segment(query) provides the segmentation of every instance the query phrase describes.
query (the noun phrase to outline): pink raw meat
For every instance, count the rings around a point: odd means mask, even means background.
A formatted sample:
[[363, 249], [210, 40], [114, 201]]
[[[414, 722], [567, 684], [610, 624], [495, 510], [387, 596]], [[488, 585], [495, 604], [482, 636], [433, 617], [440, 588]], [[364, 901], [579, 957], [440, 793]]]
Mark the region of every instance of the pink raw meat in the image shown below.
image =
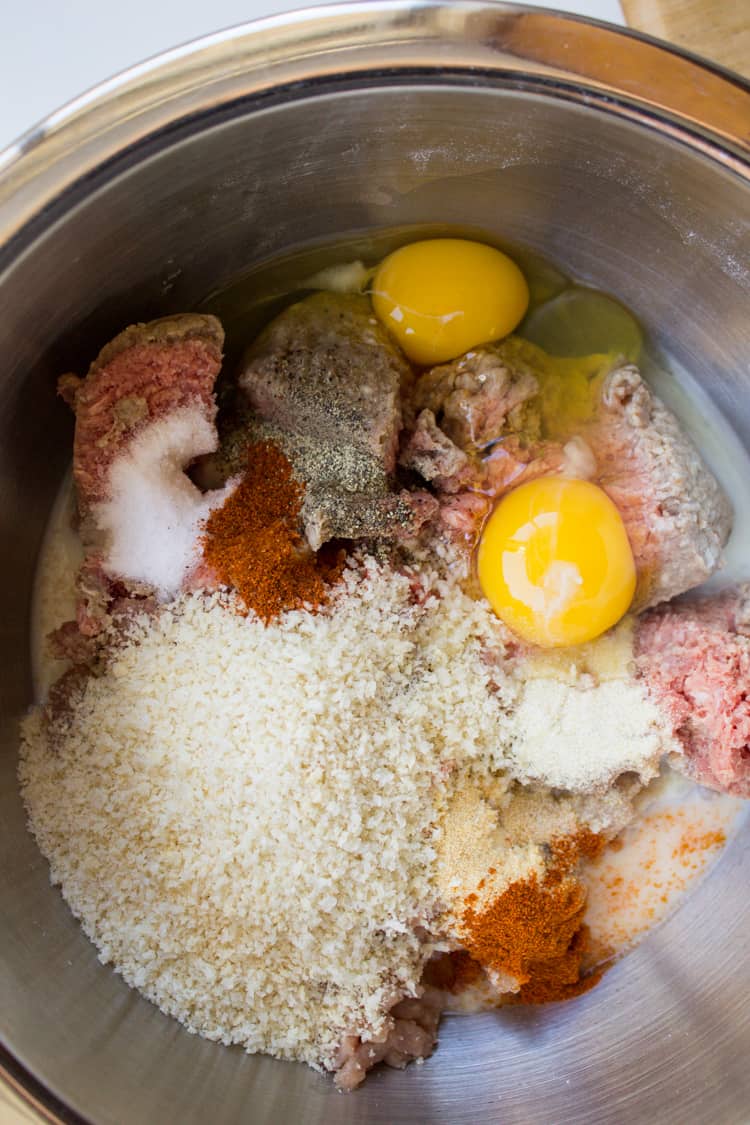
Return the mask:
[[741, 797], [750, 797], [750, 583], [718, 596], [662, 606], [645, 613], [637, 623], [636, 646], [639, 672], [654, 699], [670, 719], [682, 752], [674, 756], [673, 764], [700, 784]]
[[[151, 589], [109, 576], [103, 567], [101, 533], [96, 525], [95, 506], [110, 497], [110, 466], [147, 425], [161, 420], [185, 407], [198, 407], [212, 425], [217, 411], [213, 388], [221, 366], [224, 335], [221, 324], [213, 315], [181, 314], [126, 328], [100, 351], [84, 379], [69, 373], [59, 380], [58, 391], [76, 413], [73, 468], [80, 517], [80, 534], [87, 553], [78, 575], [77, 629], [82, 638], [97, 638], [115, 618], [149, 610]], [[67, 622], [52, 638], [52, 645], [64, 649], [73, 662], [88, 661], [96, 646], [75, 642], [72, 624]], [[126, 605], [132, 599], [132, 610]]]
[[73, 469], [81, 514], [86, 515], [92, 505], [108, 499], [108, 473], [113, 460], [146, 425], [165, 417], [184, 406], [200, 405], [209, 421], [213, 422], [216, 411], [213, 389], [221, 364], [224, 333], [219, 321], [211, 316], [183, 314], [129, 327], [103, 348], [84, 379], [71, 375], [62, 376], [58, 391], [74, 409], [76, 416]]

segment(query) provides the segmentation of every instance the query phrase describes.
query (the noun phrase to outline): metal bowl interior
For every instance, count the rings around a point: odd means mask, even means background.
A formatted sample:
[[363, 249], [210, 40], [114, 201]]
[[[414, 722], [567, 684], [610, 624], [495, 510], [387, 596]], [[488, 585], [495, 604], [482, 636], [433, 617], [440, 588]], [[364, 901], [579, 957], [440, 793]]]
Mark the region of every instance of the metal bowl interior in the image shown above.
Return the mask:
[[[82, 367], [105, 339], [127, 322], [188, 308], [254, 263], [300, 246], [411, 225], [456, 224], [535, 249], [574, 275], [618, 296], [641, 317], [655, 348], [675, 356], [750, 445], [747, 321], [750, 173], [737, 124], [750, 103], [749, 92], [729, 77], [648, 42], [588, 23], [508, 6], [392, 3], [322, 10], [223, 35], [124, 77], [27, 137], [0, 162], [0, 502], [4, 531], [1, 635], [3, 653], [0, 814], [0, 1033], [9, 1069], [55, 1116], [104, 1122], [399, 1122], [622, 1122], [747, 1121], [750, 864], [740, 838], [678, 913], [610, 972], [596, 990], [569, 1004], [448, 1019], [436, 1054], [423, 1066], [374, 1074], [358, 1094], [341, 1098], [326, 1079], [305, 1068], [219, 1046], [188, 1034], [103, 967], [48, 878], [47, 866], [28, 833], [15, 779], [17, 719], [30, 702], [29, 611], [34, 567], [43, 528], [70, 451], [71, 421], [53, 393], [58, 373]], [[625, 80], [606, 61], [617, 48], [628, 61]]]

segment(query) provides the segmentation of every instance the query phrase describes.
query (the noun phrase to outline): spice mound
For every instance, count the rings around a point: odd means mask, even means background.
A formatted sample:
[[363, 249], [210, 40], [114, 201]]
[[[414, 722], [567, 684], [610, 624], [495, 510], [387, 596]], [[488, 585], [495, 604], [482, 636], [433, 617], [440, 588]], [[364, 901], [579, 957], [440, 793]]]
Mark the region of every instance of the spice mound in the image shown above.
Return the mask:
[[574, 872], [580, 857], [593, 858], [603, 849], [606, 842], [585, 829], [576, 835], [553, 841], [543, 877], [533, 871], [525, 878], [512, 883], [505, 891], [484, 905], [478, 905], [478, 894], [469, 895], [461, 923], [461, 936], [467, 952], [489, 971], [515, 981], [520, 1002], [539, 1003], [570, 998], [591, 988], [601, 976], [601, 971], [586, 973], [587, 929], [583, 922], [586, 903], [586, 887]]
[[262, 621], [269, 622], [282, 611], [303, 607], [318, 608], [327, 598], [326, 582], [334, 580], [341, 567], [340, 560], [327, 566], [308, 549], [299, 530], [299, 519], [305, 487], [294, 479], [291, 463], [274, 443], [265, 441], [249, 445], [246, 469], [239, 483], [220, 507], [213, 510], [207, 521], [202, 543], [204, 560], [220, 584], [236, 591], [247, 610], [253, 610]]

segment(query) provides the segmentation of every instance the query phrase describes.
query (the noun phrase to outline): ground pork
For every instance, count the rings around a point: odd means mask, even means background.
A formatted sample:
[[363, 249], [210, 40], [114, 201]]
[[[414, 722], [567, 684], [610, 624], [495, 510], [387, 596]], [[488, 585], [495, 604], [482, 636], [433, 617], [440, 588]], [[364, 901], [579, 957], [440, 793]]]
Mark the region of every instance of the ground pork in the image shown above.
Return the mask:
[[637, 565], [638, 583], [633, 605], [636, 610], [663, 602], [700, 584], [719, 566], [723, 547], [731, 531], [732, 513], [730, 502], [674, 416], [647, 387], [636, 367], [629, 365], [612, 371], [602, 385], [598, 415], [586, 434], [598, 464], [598, 480], [618, 508], [626, 527]]
[[636, 647], [639, 673], [659, 707], [667, 714], [683, 753], [674, 756], [673, 764], [700, 784], [741, 797], [750, 797], [750, 584], [717, 596], [662, 606], [643, 615], [637, 622]]
[[444, 993], [429, 985], [424, 988], [421, 996], [402, 1000], [391, 1009], [391, 1025], [380, 1040], [363, 1040], [353, 1035], [344, 1037], [334, 1061], [335, 1072], [334, 1079], [338, 1088], [344, 1092], [352, 1091], [363, 1082], [369, 1070], [381, 1062], [402, 1070], [412, 1061], [428, 1058], [437, 1044], [437, 1031], [445, 1001]]

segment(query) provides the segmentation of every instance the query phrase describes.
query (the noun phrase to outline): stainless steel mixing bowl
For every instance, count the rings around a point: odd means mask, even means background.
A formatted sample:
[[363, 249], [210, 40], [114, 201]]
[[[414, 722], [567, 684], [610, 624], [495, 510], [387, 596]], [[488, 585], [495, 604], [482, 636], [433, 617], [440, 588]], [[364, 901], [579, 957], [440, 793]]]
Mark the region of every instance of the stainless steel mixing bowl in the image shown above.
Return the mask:
[[29, 601], [40, 536], [70, 451], [71, 421], [53, 393], [57, 373], [82, 366], [108, 335], [130, 321], [189, 307], [251, 263], [306, 242], [416, 223], [468, 224], [535, 249], [634, 307], [657, 343], [682, 361], [750, 443], [749, 337], [747, 329], [750, 95], [738, 79], [647, 40], [590, 22], [515, 6], [394, 1], [297, 13], [212, 37], [125, 74], [54, 116], [0, 158], [0, 505], [4, 531], [1, 638], [3, 655], [0, 844], [0, 1026], [6, 1075], [53, 1117], [121, 1125], [205, 1122], [448, 1123], [747, 1123], [750, 1086], [750, 862], [740, 840], [677, 915], [617, 966], [591, 994], [564, 1005], [447, 1020], [436, 1055], [422, 1067], [376, 1073], [360, 1092], [344, 1098], [314, 1072], [191, 1037], [102, 967], [56, 890], [26, 828], [15, 779], [17, 717], [30, 702]]

